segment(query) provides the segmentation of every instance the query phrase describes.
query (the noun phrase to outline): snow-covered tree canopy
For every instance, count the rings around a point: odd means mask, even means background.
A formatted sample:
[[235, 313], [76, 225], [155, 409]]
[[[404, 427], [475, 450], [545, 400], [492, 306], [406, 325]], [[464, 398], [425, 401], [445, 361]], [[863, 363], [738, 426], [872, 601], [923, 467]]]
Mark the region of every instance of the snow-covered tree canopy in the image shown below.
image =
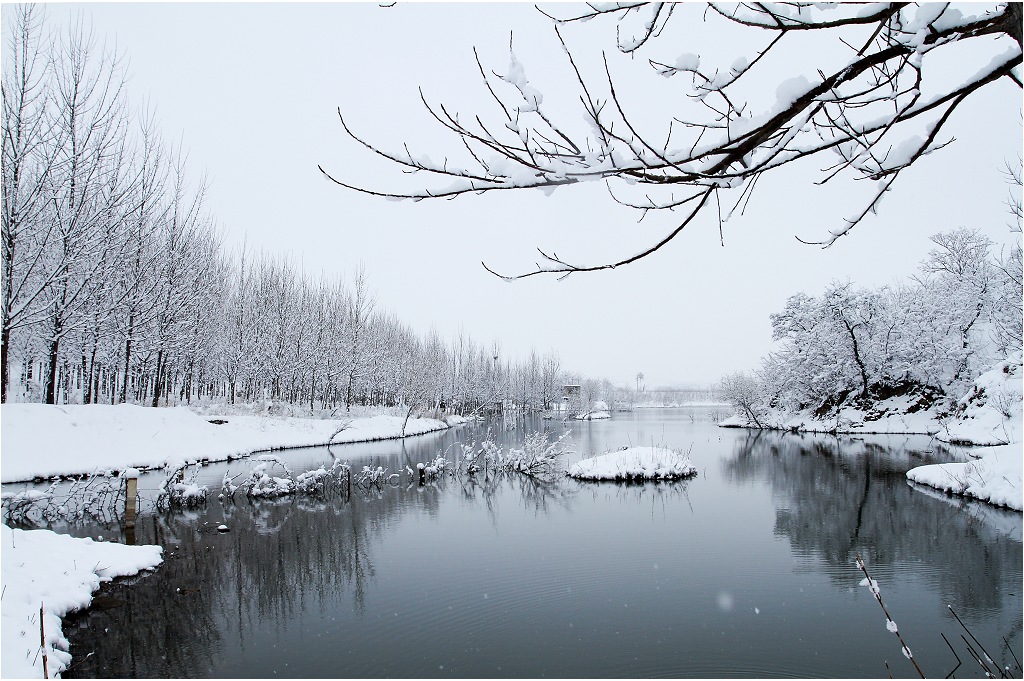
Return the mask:
[[[813, 158], [819, 184], [841, 177], [869, 180], [873, 185], [860, 207], [826, 232], [819, 243], [829, 246], [875, 209], [902, 171], [953, 141], [945, 128], [955, 110], [977, 91], [1004, 80], [1021, 87], [1021, 4], [795, 3], [590, 3], [577, 15], [549, 17], [567, 61], [543, 69], [560, 74], [561, 86], [548, 88], [531, 81], [511, 45], [505, 69], [490, 71], [476, 54], [482, 86], [496, 107], [461, 116], [450, 104], [433, 104], [421, 93], [423, 104], [436, 123], [453, 135], [451, 143], [427, 156], [407, 143], [390, 149], [355, 132], [339, 110], [344, 131], [367, 149], [421, 178], [412, 190], [371, 188], [320, 167], [327, 177], [341, 186], [378, 196], [419, 200], [511, 189], [552, 189], [591, 180], [605, 180], [613, 200], [641, 211], [678, 210], [682, 216], [659, 242], [616, 262], [578, 266], [545, 252], [536, 270], [520, 276], [606, 269], [633, 262], [660, 249], [704, 211], [717, 211], [719, 222], [744, 206], [762, 173]], [[618, 52], [588, 49], [579, 38], [614, 20]]]

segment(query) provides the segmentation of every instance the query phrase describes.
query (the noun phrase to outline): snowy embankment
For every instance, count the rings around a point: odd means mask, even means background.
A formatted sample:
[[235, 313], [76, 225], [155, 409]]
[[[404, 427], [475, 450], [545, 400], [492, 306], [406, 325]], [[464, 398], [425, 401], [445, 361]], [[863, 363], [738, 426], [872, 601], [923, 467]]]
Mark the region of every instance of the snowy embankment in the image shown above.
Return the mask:
[[[5, 404], [0, 409], [0, 435], [2, 447], [0, 478], [4, 482], [92, 473], [98, 470], [151, 469], [178, 462], [206, 462], [233, 459], [254, 453], [288, 448], [401, 438], [404, 419], [399, 416], [378, 416], [355, 419], [311, 419], [247, 415], [200, 416], [185, 408], [150, 408], [132, 405], [69, 405]], [[459, 421], [459, 416], [446, 421], [411, 417], [405, 427], [405, 436], [442, 430]]]
[[591, 481], [675, 480], [695, 475], [697, 471], [687, 456], [664, 447], [632, 447], [580, 461], [571, 465], [566, 472], [568, 476], [577, 479]]
[[1024, 509], [1024, 460], [1022, 456], [1022, 392], [1021, 364], [1016, 362], [1003, 362], [977, 378], [972, 388], [956, 405], [956, 418], [946, 424], [936, 435], [936, 439], [954, 444], [980, 445], [970, 453], [979, 457], [970, 462], [937, 464], [919, 467], [907, 472], [909, 480], [951, 493], [974, 498], [1020, 511]]
[[[90, 606], [93, 594], [103, 582], [155, 568], [162, 562], [162, 548], [157, 546], [130, 546], [69, 537], [46, 530], [13, 530], [5, 525], [2, 529], [2, 618], [0, 675], [4, 678], [44, 678], [43, 659], [47, 660], [46, 673], [51, 678], [69, 666], [72, 657], [67, 651], [69, 644], [61, 629], [61, 616]], [[46, 647], [40, 649], [40, 608], [43, 612], [43, 632]]]
[[996, 505], [1003, 506], [1020, 511], [1024, 509], [1022, 502], [1022, 479], [1024, 475], [1024, 466], [1022, 462], [1021, 445], [1017, 444], [986, 447], [978, 459], [963, 463], [932, 464], [915, 468], [907, 472], [907, 478], [912, 481], [954, 494], [970, 497]]
[[[757, 420], [763, 429], [782, 430], [796, 432], [854, 434], [921, 434], [934, 435], [944, 428], [942, 420], [934, 408], [916, 410], [914, 396], [903, 395], [875, 402], [870, 411], [847, 405], [825, 418], [816, 417], [810, 409], [793, 412], [780, 409], [770, 409], [758, 414]], [[721, 428], [758, 428], [753, 419], [743, 414], [736, 414], [718, 423]]]

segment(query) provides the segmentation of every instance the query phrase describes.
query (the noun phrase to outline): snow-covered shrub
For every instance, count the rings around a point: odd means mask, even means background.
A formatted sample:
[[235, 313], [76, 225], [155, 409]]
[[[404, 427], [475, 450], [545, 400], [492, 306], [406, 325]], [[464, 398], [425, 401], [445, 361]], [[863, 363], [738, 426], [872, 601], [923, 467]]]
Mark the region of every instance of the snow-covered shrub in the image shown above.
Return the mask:
[[[279, 457], [272, 455], [263, 455], [257, 458], [258, 463], [251, 470], [247, 479], [238, 486], [248, 498], [274, 498], [290, 494], [295, 491], [295, 483], [290, 469]], [[283, 471], [283, 475], [273, 475], [276, 467]]]
[[567, 430], [553, 442], [549, 442], [547, 434], [542, 432], [536, 431], [525, 436], [523, 449], [510, 449], [501, 463], [503, 470], [519, 473], [533, 477], [553, 477], [562, 470], [562, 458], [567, 452], [567, 446], [564, 442], [571, 432]]
[[4, 523], [24, 523], [28, 521], [39, 520], [46, 517], [46, 510], [53, 503], [55, 487], [59, 484], [55, 482], [45, 491], [30, 489], [15, 493], [3, 493], [2, 498], [2, 506]]
[[296, 491], [311, 496], [321, 496], [333, 488], [338, 488], [343, 480], [347, 480], [351, 470], [349, 465], [336, 459], [329, 468], [321, 466], [317, 469], [303, 473], [296, 477], [295, 482]]
[[440, 455], [434, 459], [426, 463], [417, 463], [417, 469], [424, 479], [429, 480], [435, 479], [439, 477], [452, 466], [452, 462], [448, 460], [442, 455]]
[[[227, 472], [223, 478], [220, 496], [221, 500], [231, 500], [239, 489], [246, 497], [263, 499], [276, 498], [293, 494], [301, 494], [309, 496], [320, 496], [348, 489], [351, 478], [351, 466], [347, 463], [336, 459], [329, 467], [322, 465], [315, 469], [294, 476], [290, 468], [278, 457], [270, 454], [258, 457], [255, 466], [246, 473], [233, 477]], [[235, 479], [245, 476], [239, 484], [235, 484]]]
[[157, 509], [161, 511], [176, 510], [198, 507], [205, 504], [208, 491], [207, 486], [199, 486], [196, 482], [199, 466], [195, 466], [188, 480], [185, 479], [185, 472], [189, 468], [188, 464], [182, 462], [177, 464], [165, 466], [166, 476], [159, 488], [156, 503]]
[[363, 489], [374, 488], [381, 489], [386, 483], [397, 484], [398, 474], [388, 474], [388, 469], [380, 466], [364, 466], [356, 479], [356, 484]]
[[465, 471], [470, 476], [482, 470], [486, 473], [497, 469], [502, 457], [501, 447], [493, 441], [489, 429], [484, 440], [478, 445], [476, 441], [466, 444], [460, 444]]

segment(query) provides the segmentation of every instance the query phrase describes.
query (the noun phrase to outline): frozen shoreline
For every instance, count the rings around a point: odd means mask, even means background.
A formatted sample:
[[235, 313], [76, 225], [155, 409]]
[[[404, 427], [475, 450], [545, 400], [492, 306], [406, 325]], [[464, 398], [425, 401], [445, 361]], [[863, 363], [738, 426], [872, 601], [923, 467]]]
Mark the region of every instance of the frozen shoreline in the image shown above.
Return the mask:
[[[317, 419], [239, 414], [205, 414], [201, 416], [184, 407], [152, 408], [129, 405], [65, 405], [5, 404], [0, 409], [0, 480], [5, 483], [93, 473], [99, 470], [152, 469], [179, 462], [192, 463], [222, 461], [280, 449], [401, 438], [404, 417], [383, 415], [349, 419]], [[411, 417], [405, 427], [405, 436], [440, 431], [465, 420], [460, 417], [448, 417], [445, 421]]]

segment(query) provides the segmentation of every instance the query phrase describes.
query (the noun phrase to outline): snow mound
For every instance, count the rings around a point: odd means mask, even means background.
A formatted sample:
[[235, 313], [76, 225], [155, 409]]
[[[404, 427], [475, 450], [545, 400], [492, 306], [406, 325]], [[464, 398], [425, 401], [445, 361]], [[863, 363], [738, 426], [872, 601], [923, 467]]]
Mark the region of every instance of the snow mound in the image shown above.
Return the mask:
[[577, 462], [569, 467], [566, 474], [575, 479], [594, 481], [675, 480], [695, 475], [697, 471], [686, 456], [664, 447], [632, 447]]
[[71, 612], [88, 607], [92, 601], [92, 595], [103, 582], [155, 568], [162, 562], [162, 548], [158, 546], [132, 546], [75, 538], [45, 530], [21, 530], [2, 525], [2, 580], [4, 591], [0, 613], [2, 617], [2, 666], [0, 674], [3, 678], [43, 678], [42, 656], [40, 652], [40, 607], [44, 612], [43, 622], [46, 640], [47, 671], [50, 677], [68, 668], [70, 664], [69, 643], [61, 631], [61, 617]]

